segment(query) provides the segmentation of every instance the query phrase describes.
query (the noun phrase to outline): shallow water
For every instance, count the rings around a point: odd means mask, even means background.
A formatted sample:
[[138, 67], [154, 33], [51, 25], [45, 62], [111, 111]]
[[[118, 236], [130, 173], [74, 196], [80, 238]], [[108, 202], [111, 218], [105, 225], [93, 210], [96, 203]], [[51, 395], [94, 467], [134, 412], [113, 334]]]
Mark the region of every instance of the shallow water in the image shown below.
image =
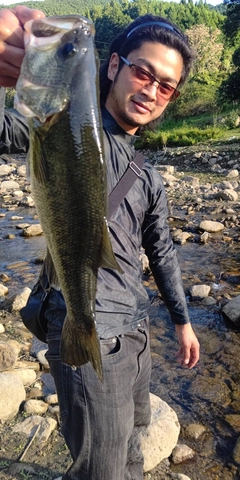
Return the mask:
[[[151, 391], [170, 404], [177, 414], [182, 428], [180, 441], [192, 447], [196, 452], [195, 458], [187, 463], [170, 467], [176, 472], [184, 473], [194, 480], [236, 480], [240, 478], [240, 472], [233, 460], [233, 449], [240, 432], [240, 422], [235, 416], [240, 414], [240, 333], [230, 325], [225, 323], [219, 306], [204, 307], [200, 302], [191, 302], [187, 289], [196, 282], [211, 284], [213, 297], [239, 293], [239, 284], [223, 281], [222, 272], [238, 275], [240, 260], [240, 248], [238, 244], [230, 245], [223, 242], [216, 235], [210, 243], [203, 245], [194, 242], [176, 246], [182, 271], [184, 287], [187, 294], [190, 316], [195, 330], [201, 344], [201, 358], [197, 367], [190, 371], [183, 369], [177, 364], [175, 355], [178, 349], [173, 326], [168, 313], [157, 294], [155, 284], [151, 278], [146, 277], [145, 281], [152, 300], [150, 312], [152, 357], [153, 366], [152, 373]], [[40, 267], [39, 261], [44, 257], [46, 248], [44, 237], [25, 238], [21, 236], [21, 231], [16, 228], [17, 224], [25, 222], [33, 223], [33, 209], [25, 209], [9, 211], [1, 209], [6, 213], [6, 217], [0, 219], [0, 273], [6, 273], [10, 278], [7, 284], [10, 296], [20, 290], [24, 286], [32, 287], [37, 277]], [[186, 437], [184, 427], [190, 423], [202, 423], [207, 429], [205, 434], [197, 442]], [[13, 221], [9, 219], [14, 215], [24, 216], [22, 220]], [[16, 236], [11, 240], [5, 237], [11, 232]]]

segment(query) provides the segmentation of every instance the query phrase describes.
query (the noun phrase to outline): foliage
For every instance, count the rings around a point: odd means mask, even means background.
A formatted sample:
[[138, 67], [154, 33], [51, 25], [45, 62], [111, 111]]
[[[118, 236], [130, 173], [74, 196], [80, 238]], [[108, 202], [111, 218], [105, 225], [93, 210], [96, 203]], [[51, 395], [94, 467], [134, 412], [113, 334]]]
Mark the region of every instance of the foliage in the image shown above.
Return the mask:
[[137, 143], [137, 147], [142, 148], [160, 149], [167, 146], [169, 147], [182, 146], [190, 146], [208, 140], [220, 138], [223, 132], [223, 128], [219, 127], [210, 126], [204, 129], [196, 127], [191, 127], [187, 125], [181, 127], [177, 127], [172, 129], [164, 130], [163, 128], [159, 131], [154, 132], [150, 131], [145, 131], [142, 136]]
[[193, 75], [203, 75], [209, 71], [213, 72], [217, 72], [220, 67], [223, 48], [223, 43], [218, 41], [221, 33], [219, 29], [214, 29], [202, 24], [200, 25], [195, 25], [190, 29], [185, 31], [188, 37], [191, 45], [194, 51], [196, 56], [196, 60], [194, 64], [193, 71]]

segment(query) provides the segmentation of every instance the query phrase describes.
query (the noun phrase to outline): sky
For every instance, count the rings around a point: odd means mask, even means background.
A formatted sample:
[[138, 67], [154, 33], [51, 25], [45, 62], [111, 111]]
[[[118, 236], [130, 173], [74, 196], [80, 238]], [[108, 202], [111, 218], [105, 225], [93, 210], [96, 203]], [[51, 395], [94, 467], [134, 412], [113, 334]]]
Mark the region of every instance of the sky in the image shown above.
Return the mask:
[[[0, 5], [8, 5], [16, 3], [20, 3], [21, 0], [0, 0]], [[208, 3], [214, 6], [219, 4], [223, 3], [223, 0], [207, 0], [207, 4]], [[170, 1], [176, 1], [174, 0], [167, 0]]]

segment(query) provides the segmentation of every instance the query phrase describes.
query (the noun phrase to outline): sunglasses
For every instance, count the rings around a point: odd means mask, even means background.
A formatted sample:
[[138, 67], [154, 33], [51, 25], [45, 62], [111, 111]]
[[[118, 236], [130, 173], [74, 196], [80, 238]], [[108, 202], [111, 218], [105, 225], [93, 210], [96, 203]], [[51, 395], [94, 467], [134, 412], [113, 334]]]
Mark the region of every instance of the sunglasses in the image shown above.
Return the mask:
[[157, 91], [157, 97], [163, 98], [172, 102], [176, 100], [179, 97], [180, 93], [179, 91], [170, 85], [164, 82], [157, 80], [151, 73], [127, 60], [125, 57], [120, 56], [121, 60], [130, 68], [132, 77], [135, 81], [144, 86], [152, 85], [153, 83], [157, 82], [158, 86]]

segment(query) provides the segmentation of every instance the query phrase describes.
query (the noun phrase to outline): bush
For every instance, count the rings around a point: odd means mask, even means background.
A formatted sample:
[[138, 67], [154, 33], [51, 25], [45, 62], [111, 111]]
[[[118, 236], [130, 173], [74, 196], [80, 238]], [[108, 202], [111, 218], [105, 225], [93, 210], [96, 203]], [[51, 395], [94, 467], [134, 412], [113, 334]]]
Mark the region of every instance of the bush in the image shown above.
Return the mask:
[[203, 142], [207, 140], [220, 138], [223, 133], [223, 129], [219, 127], [209, 127], [205, 129], [201, 129], [196, 127], [183, 126], [172, 130], [155, 132], [146, 131], [140, 139], [138, 139], [137, 146], [141, 148], [160, 149], [164, 147], [187, 146], [194, 145], [198, 143]]

